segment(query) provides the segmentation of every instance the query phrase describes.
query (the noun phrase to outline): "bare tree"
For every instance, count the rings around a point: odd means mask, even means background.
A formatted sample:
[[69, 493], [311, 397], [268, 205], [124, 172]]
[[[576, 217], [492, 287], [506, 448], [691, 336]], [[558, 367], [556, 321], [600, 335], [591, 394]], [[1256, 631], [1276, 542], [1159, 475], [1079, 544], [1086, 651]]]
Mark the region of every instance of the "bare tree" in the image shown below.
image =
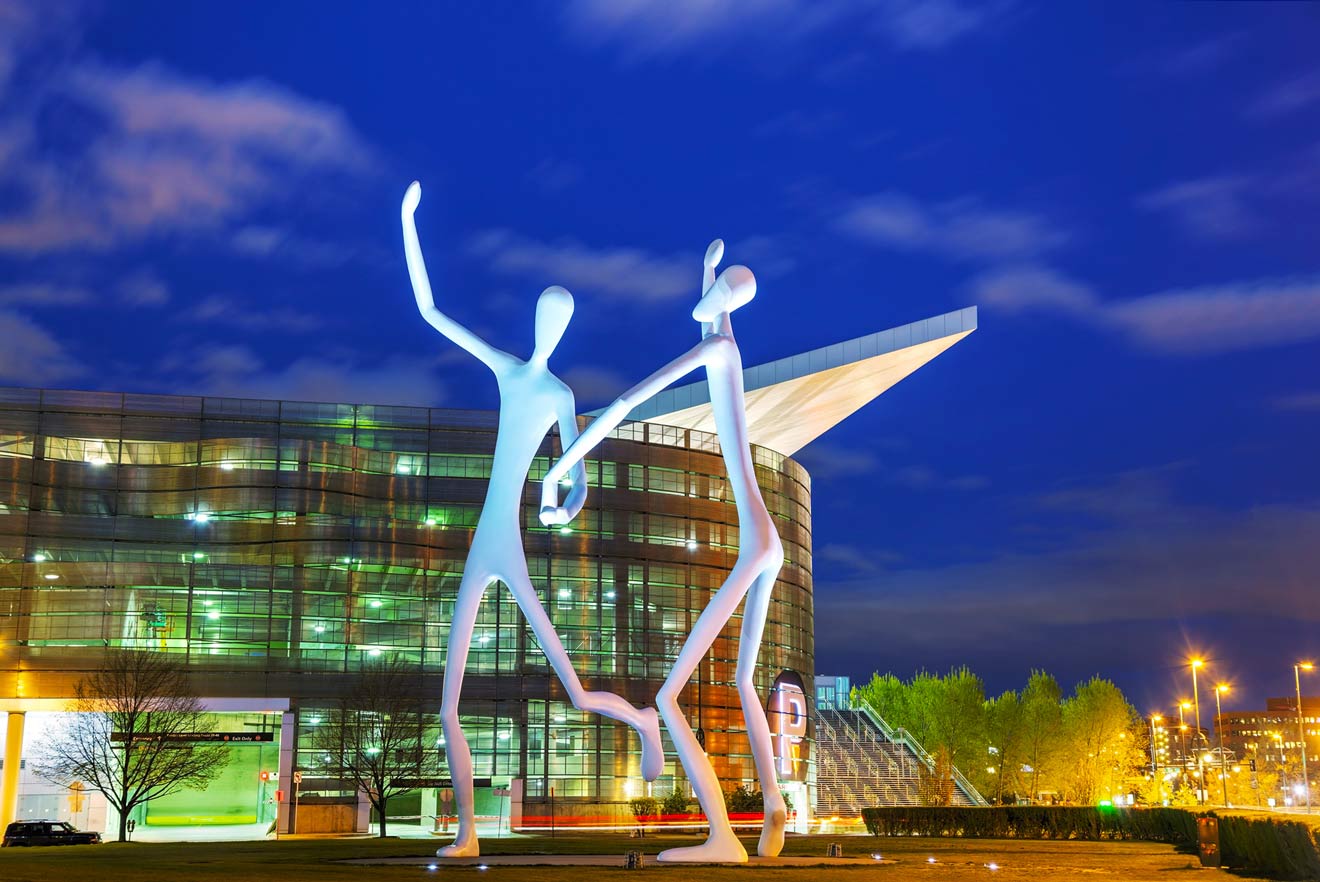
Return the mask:
[[390, 797], [418, 787], [417, 779], [438, 772], [438, 755], [425, 744], [426, 718], [425, 703], [417, 668], [403, 659], [395, 657], [366, 665], [351, 689], [328, 715], [313, 738], [316, 748], [327, 757], [327, 771], [364, 792], [379, 815], [379, 836], [387, 836], [387, 807]]
[[100, 792], [119, 814], [118, 840], [126, 840], [128, 816], [136, 806], [184, 789], [202, 789], [221, 772], [230, 758], [226, 745], [198, 743], [192, 738], [207, 728], [200, 700], [192, 690], [183, 664], [166, 654], [112, 649], [105, 656], [101, 669], [78, 681], [71, 723], [39, 747], [33, 765], [39, 775], [64, 786], [80, 780], [86, 788]]

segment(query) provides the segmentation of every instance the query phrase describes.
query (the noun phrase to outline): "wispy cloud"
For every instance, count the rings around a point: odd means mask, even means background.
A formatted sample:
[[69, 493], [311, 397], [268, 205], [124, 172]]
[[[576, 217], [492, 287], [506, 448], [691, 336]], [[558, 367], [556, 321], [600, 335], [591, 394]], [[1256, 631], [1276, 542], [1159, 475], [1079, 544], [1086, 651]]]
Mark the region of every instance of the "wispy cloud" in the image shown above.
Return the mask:
[[814, 442], [794, 456], [808, 471], [814, 480], [825, 480], [874, 473], [880, 466], [880, 460], [871, 450], [844, 446], [822, 442]]
[[[3, 177], [16, 207], [0, 217], [0, 251], [28, 255], [73, 249], [107, 250], [151, 236], [210, 230], [236, 220], [258, 205], [279, 200], [289, 185], [311, 172], [367, 170], [370, 151], [340, 109], [263, 81], [218, 83], [181, 74], [157, 63], [129, 69], [75, 60], [47, 73], [42, 86], [0, 113], [0, 142], [7, 157]], [[77, 140], [55, 138], [64, 147], [53, 151], [46, 129], [68, 119], [72, 110], [83, 123]]]
[[469, 243], [468, 250], [498, 273], [531, 278], [542, 284], [560, 284], [574, 292], [595, 293], [648, 301], [661, 301], [679, 297], [695, 297], [700, 283], [701, 254], [681, 255], [659, 255], [637, 248], [594, 248], [572, 241], [548, 243], [525, 237], [506, 229], [491, 229], [478, 234]]
[[1262, 119], [1268, 119], [1300, 111], [1320, 102], [1320, 68], [1304, 73], [1277, 84], [1260, 96], [1249, 109], [1250, 116]]
[[915, 491], [970, 491], [984, 489], [989, 486], [989, 481], [986, 477], [977, 475], [945, 476], [926, 466], [912, 465], [895, 469], [887, 476], [891, 482]]
[[1320, 390], [1311, 392], [1300, 392], [1279, 396], [1272, 400], [1272, 404], [1276, 409], [1286, 411], [1320, 411]]
[[351, 353], [338, 353], [332, 358], [302, 358], [281, 366], [272, 366], [246, 345], [213, 345], [168, 357], [159, 366], [157, 374], [165, 378], [171, 391], [188, 390], [203, 394], [294, 400], [437, 406], [444, 401], [445, 391], [437, 370], [438, 359], [397, 356], [380, 363], [366, 364]]
[[85, 287], [44, 282], [32, 282], [0, 286], [0, 306], [16, 306], [51, 307], [87, 304], [93, 300], [93, 294]]
[[0, 380], [19, 385], [40, 386], [58, 382], [83, 374], [86, 369], [56, 338], [29, 318], [19, 313], [0, 308], [0, 339], [5, 342], [0, 348]]
[[1233, 239], [1252, 233], [1258, 228], [1258, 221], [1247, 203], [1248, 194], [1257, 184], [1248, 176], [1226, 175], [1176, 182], [1140, 197], [1137, 202], [1138, 206], [1147, 210], [1165, 212], [1189, 234], [1196, 238], [1211, 239]]
[[972, 291], [986, 306], [1018, 311], [1033, 310], [1054, 312], [1125, 333], [1133, 342], [1154, 351], [1179, 355], [1205, 355], [1296, 343], [1320, 338], [1320, 278], [1265, 279], [1183, 289], [1175, 289], [1127, 299], [1103, 299], [1089, 286], [1038, 264], [999, 269], [981, 276], [972, 283]]
[[751, 47], [764, 54], [766, 47], [797, 44], [842, 27], [878, 33], [893, 50], [939, 51], [977, 32], [999, 18], [1013, 4], [1006, 1], [974, 4], [963, 0], [872, 0], [860, 3], [841, 0], [744, 0], [738, 3], [701, 0], [574, 0], [564, 7], [564, 18], [572, 33], [589, 43], [619, 45], [634, 59], [692, 53], [717, 45], [734, 48]]
[[254, 306], [235, 297], [224, 295], [212, 295], [202, 299], [179, 314], [180, 319], [199, 324], [234, 327], [255, 332], [269, 332], [281, 334], [314, 332], [324, 327], [324, 321], [318, 316], [287, 307], [266, 307]]
[[876, 573], [887, 566], [902, 562], [903, 556], [891, 551], [880, 549], [864, 549], [853, 545], [838, 543], [831, 543], [823, 546], [813, 554], [814, 569], [819, 573], [823, 564], [834, 564], [847, 575]]
[[1027, 212], [987, 208], [973, 197], [929, 205], [902, 193], [887, 192], [857, 198], [844, 207], [835, 221], [837, 228], [861, 241], [901, 250], [933, 253], [957, 259], [1007, 259], [1033, 257], [1058, 248], [1068, 241], [1067, 234], [1042, 216]]

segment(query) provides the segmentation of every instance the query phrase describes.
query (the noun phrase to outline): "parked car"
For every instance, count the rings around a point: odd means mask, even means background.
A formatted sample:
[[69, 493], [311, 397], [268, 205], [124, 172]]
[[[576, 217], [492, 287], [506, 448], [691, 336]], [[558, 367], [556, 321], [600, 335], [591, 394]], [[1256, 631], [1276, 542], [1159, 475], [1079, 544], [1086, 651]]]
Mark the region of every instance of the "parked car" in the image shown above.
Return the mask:
[[66, 822], [43, 820], [30, 820], [11, 823], [6, 829], [0, 846], [5, 847], [30, 846], [44, 846], [90, 844], [101, 844], [101, 833], [80, 831]]

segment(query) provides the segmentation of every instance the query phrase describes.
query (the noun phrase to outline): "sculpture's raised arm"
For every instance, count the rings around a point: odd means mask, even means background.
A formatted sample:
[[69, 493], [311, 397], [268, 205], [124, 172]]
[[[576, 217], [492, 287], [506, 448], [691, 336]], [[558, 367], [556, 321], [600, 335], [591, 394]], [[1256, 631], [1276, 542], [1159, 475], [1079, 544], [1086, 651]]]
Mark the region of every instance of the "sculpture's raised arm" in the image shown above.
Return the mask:
[[[573, 520], [580, 512], [585, 503], [588, 491], [586, 470], [584, 460], [579, 458], [571, 469], [571, 488], [562, 508], [565, 513], [564, 523]], [[562, 452], [566, 452], [572, 447], [579, 437], [574, 401], [572, 395], [566, 395], [561, 401], [559, 409], [558, 420]]]
[[421, 198], [421, 188], [419, 182], [413, 182], [405, 193], [401, 213], [406, 260], [412, 285], [419, 310], [428, 323], [446, 337], [479, 359], [494, 371], [501, 362], [508, 360], [510, 356], [491, 346], [471, 331], [436, 308], [432, 291], [417, 233], [414, 215]]
[[707, 341], [703, 341], [621, 395], [568, 446], [559, 460], [553, 464], [543, 480], [540, 519], [546, 526], [566, 523], [577, 513], [569, 514], [571, 506], [567, 503], [562, 508], [558, 504], [558, 483], [574, 467], [580, 467], [585, 456], [625, 419], [630, 411], [678, 379], [703, 366], [706, 361]]

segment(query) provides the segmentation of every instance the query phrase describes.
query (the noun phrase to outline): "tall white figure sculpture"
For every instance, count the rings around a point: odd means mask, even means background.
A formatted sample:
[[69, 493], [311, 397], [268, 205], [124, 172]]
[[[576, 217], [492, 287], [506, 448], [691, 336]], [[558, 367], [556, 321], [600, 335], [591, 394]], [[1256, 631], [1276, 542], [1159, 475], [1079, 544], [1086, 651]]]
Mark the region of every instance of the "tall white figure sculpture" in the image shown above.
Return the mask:
[[691, 315], [701, 324], [702, 338], [697, 345], [622, 395], [591, 424], [548, 472], [543, 483], [541, 520], [548, 524], [566, 523], [575, 514], [571, 498], [560, 508], [557, 483], [580, 464], [588, 452], [623, 421], [632, 409], [688, 373], [705, 367], [719, 440], [739, 518], [740, 549], [734, 568], [697, 620], [657, 698], [657, 704], [711, 829], [703, 845], [666, 850], [659, 855], [660, 861], [745, 862], [748, 855], [729, 824], [721, 786], [710, 763], [677, 702], [678, 694], [746, 595], [735, 676], [765, 805], [765, 821], [757, 850], [761, 856], [778, 856], [784, 841], [786, 806], [776, 780], [770, 730], [752, 679], [775, 580], [783, 562], [783, 548], [757, 484], [748, 440], [741, 356], [732, 332], [730, 314], [753, 298], [757, 287], [750, 269], [734, 265], [715, 277], [715, 269], [723, 256], [723, 241], [715, 240], [706, 253], [702, 297]]
[[[548, 368], [547, 361], [564, 333], [573, 311], [573, 297], [561, 287], [547, 287], [538, 300], [535, 318], [535, 347], [527, 362], [496, 349], [436, 308], [413, 217], [422, 193], [416, 181], [407, 189], [402, 206], [403, 235], [408, 268], [418, 307], [428, 324], [483, 362], [495, 374], [500, 394], [498, 434], [488, 491], [468, 555], [455, 606], [447, 648], [442, 701], [442, 724], [458, 815], [458, 828], [454, 842], [436, 852], [440, 857], [471, 857], [479, 855], [473, 800], [473, 769], [470, 750], [459, 723], [458, 704], [473, 630], [484, 591], [496, 581], [506, 584], [576, 708], [599, 713], [633, 726], [642, 740], [642, 773], [647, 780], [654, 780], [663, 771], [664, 757], [656, 709], [638, 709], [614, 693], [585, 691], [529, 578], [521, 532], [522, 497], [530, 465], [549, 429], [557, 420], [563, 446], [568, 447], [577, 437], [574, 395]], [[585, 502], [587, 487], [585, 468], [580, 462], [572, 473], [566, 512], [576, 516]]]

